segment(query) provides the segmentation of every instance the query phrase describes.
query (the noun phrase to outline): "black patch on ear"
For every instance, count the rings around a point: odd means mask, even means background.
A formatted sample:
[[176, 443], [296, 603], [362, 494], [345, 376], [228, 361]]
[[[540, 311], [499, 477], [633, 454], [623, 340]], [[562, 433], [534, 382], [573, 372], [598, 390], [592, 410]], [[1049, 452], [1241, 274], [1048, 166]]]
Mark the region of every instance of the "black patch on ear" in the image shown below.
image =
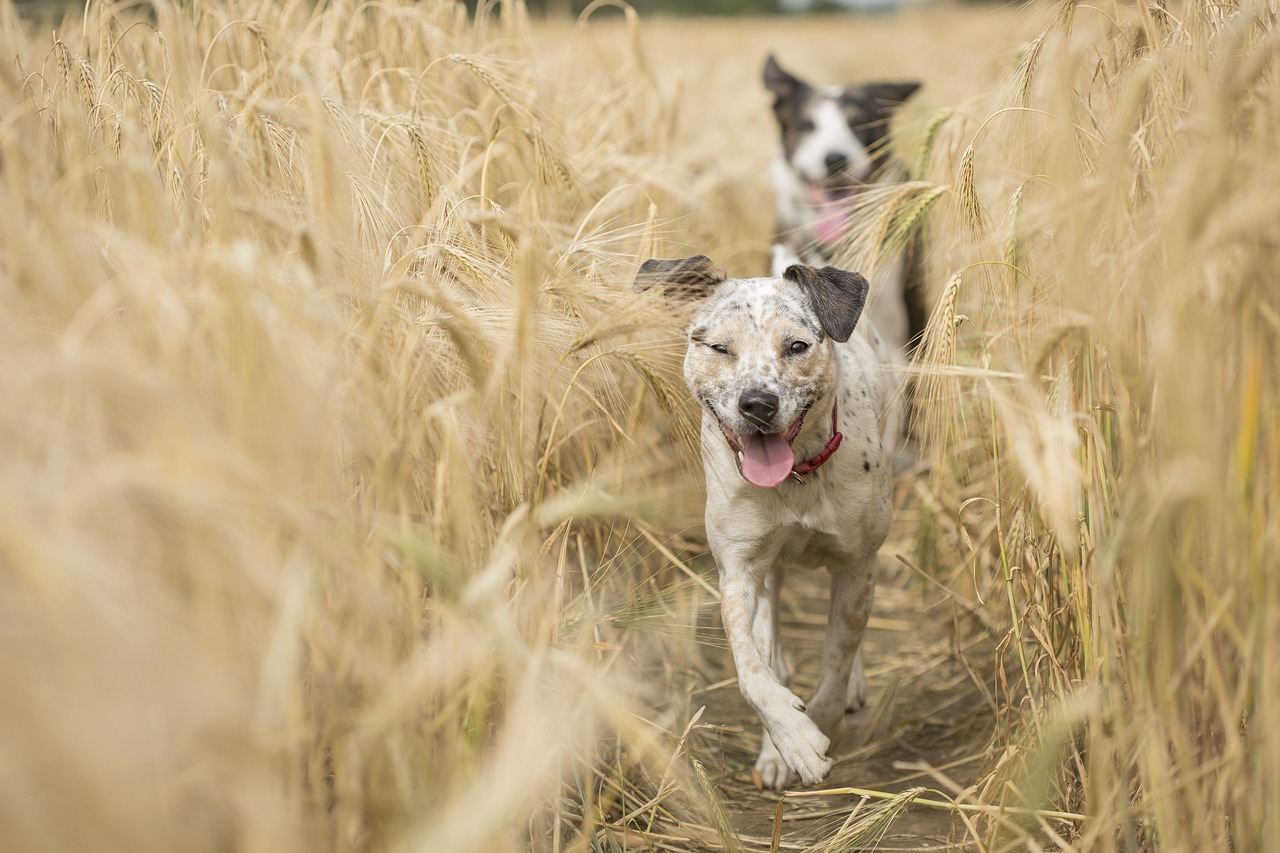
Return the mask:
[[808, 114], [814, 90], [809, 84], [781, 68], [772, 54], [766, 60], [763, 77], [765, 86], [774, 94], [773, 111], [779, 126], [784, 153], [788, 160], [793, 156], [804, 135], [813, 129], [812, 121]]
[[806, 292], [826, 333], [835, 340], [843, 342], [849, 339], [865, 306], [869, 288], [867, 280], [861, 275], [829, 266], [818, 269], [802, 264], [789, 266], [783, 273], [784, 278], [797, 284]]
[[872, 82], [848, 86], [840, 98], [841, 105], [851, 129], [863, 145], [871, 152], [875, 170], [883, 168], [888, 156], [886, 143], [889, 130], [889, 123], [895, 111], [920, 87], [921, 83], [913, 82]]
[[874, 101], [880, 112], [887, 115], [898, 108], [919, 89], [922, 84], [915, 81], [906, 81], [902, 82], [882, 82], [863, 84], [862, 88], [867, 95]]
[[802, 90], [808, 88], [806, 83], [783, 69], [777, 62], [775, 55], [771, 54], [767, 57], [763, 73], [764, 84], [775, 96], [775, 110], [777, 104], [791, 99]]
[[726, 271], [703, 254], [693, 257], [681, 259], [649, 259], [642, 264], [633, 283], [633, 289], [637, 292], [642, 292], [656, 286], [663, 287], [665, 298], [684, 301], [707, 297], [714, 286], [728, 278]]

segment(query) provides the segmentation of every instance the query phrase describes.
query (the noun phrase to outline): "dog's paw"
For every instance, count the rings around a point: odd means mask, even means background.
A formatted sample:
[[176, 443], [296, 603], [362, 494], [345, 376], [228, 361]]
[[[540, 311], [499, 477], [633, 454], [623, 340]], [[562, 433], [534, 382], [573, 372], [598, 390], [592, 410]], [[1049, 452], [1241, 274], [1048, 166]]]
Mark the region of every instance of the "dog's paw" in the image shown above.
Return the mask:
[[[825, 778], [831, 769], [832, 761], [826, 754], [830, 743], [829, 739], [803, 711], [791, 708], [791, 713], [784, 716], [780, 724], [770, 729], [772, 744], [788, 768], [797, 775], [804, 784], [815, 784]], [[766, 757], [762, 751], [761, 759]]]
[[791, 771], [766, 732], [763, 736], [761, 751], [754, 766], [754, 777], [757, 787], [767, 790], [782, 790], [788, 785], [792, 777]]

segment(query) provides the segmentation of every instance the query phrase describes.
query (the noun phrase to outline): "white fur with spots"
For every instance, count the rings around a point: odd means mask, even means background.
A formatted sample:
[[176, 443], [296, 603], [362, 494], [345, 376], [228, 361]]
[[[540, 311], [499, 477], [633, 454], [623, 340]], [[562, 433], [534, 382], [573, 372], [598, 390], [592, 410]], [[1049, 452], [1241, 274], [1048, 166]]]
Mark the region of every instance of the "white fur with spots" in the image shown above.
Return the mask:
[[[708, 540], [719, 568], [723, 620], [733, 653], [742, 695], [763, 721], [764, 733], [756, 768], [765, 787], [781, 790], [796, 778], [810, 785], [826, 777], [845, 712], [861, 707], [867, 698], [861, 644], [872, 601], [877, 551], [888, 532], [891, 519], [891, 457], [898, 395], [892, 353], [864, 317], [844, 344], [822, 333], [823, 324], [799, 284], [779, 276], [723, 281], [701, 300], [690, 324], [684, 377], [703, 410], [701, 442], [707, 490], [706, 523]], [[762, 488], [745, 481], [720, 422], [736, 431], [752, 428], [737, 410], [742, 392], [762, 389], [779, 396], [777, 423], [783, 426], [807, 411], [793, 446], [797, 460], [817, 454], [831, 437], [833, 404], [837, 402], [842, 445], [826, 464], [800, 482], [790, 479], [773, 488]], [[824, 567], [832, 574], [829, 621], [818, 689], [806, 704], [791, 689], [778, 635], [778, 591], [787, 570]], [[802, 354], [790, 351], [796, 339], [811, 344]]]

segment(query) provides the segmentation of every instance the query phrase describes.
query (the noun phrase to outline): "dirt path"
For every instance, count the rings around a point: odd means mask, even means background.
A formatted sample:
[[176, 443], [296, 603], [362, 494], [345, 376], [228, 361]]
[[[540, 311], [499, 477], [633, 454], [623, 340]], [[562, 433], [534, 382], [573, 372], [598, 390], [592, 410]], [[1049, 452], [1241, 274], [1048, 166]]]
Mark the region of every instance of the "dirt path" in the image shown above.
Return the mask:
[[[847, 718], [844, 741], [835, 753], [836, 764], [828, 781], [810, 790], [851, 787], [894, 793], [919, 786], [953, 792], [974, 782], [992, 723], [991, 706], [964, 657], [974, 660], [991, 652], [959, 648], [955, 606], [894, 557], [912, 555], [919, 516], [903, 484], [892, 536], [882, 549], [877, 597], [866, 642], [869, 706]], [[748, 850], [769, 849], [778, 794], [756, 790], [751, 771], [759, 744], [759, 723], [738, 692], [731, 658], [717, 616], [702, 627], [706, 684], [694, 694], [693, 708], [706, 705], [701, 721], [709, 725], [695, 749], [728, 806], [730, 817]], [[826, 620], [826, 571], [789, 575], [783, 594], [783, 638], [798, 695], [809, 696], [815, 687]], [[949, 813], [916, 805], [873, 834], [879, 840], [844, 849], [893, 850], [966, 850], [963, 830], [953, 830]], [[781, 849], [806, 850], [833, 837], [863, 798], [851, 795], [832, 795], [786, 800]], [[865, 816], [877, 800], [864, 804], [856, 817]]]

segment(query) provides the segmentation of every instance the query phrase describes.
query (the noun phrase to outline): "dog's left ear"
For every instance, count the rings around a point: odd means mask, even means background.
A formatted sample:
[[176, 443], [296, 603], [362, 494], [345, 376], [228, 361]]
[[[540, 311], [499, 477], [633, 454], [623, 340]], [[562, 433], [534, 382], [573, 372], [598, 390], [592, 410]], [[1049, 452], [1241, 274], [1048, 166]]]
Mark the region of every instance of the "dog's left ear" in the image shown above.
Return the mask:
[[886, 113], [896, 110], [920, 88], [922, 83], [914, 81], [888, 82], [864, 84], [863, 91], [870, 96], [876, 104], [879, 110]]
[[843, 342], [849, 339], [864, 308], [869, 290], [869, 284], [862, 275], [827, 266], [818, 269], [802, 264], [796, 264], [787, 268], [783, 274], [784, 278], [799, 285], [809, 296], [821, 325], [828, 335], [838, 341]]
[[703, 254], [682, 259], [649, 259], [642, 264], [633, 283], [633, 288], [637, 293], [662, 285], [666, 298], [685, 301], [701, 298], [709, 295], [712, 287], [728, 279], [726, 271]]
[[764, 85], [775, 95], [775, 107], [795, 97], [806, 85], [803, 81], [783, 69], [778, 63], [774, 55], [770, 54], [766, 59], [763, 75]]

